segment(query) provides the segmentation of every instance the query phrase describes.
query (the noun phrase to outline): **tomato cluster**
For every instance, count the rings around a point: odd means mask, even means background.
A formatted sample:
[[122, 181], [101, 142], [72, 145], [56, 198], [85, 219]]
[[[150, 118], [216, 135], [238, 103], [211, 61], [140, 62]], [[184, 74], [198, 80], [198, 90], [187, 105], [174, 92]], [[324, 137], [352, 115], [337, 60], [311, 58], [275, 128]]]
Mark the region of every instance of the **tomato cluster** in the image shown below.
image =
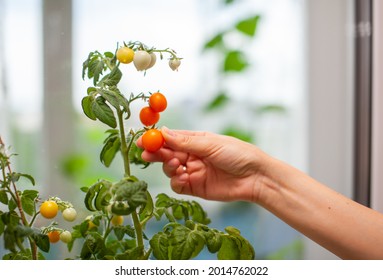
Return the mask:
[[[157, 57], [154, 50], [149, 51], [142, 49], [134, 50], [127, 46], [122, 46], [117, 50], [116, 54], [116, 58], [119, 62], [124, 64], [128, 64], [132, 62], [138, 71], [145, 71], [153, 67], [157, 61]], [[180, 59], [176, 57], [172, 57], [169, 61], [169, 66], [173, 71], [177, 70], [181, 63]]]
[[[148, 106], [143, 107], [140, 112], [139, 116], [141, 121], [144, 126], [149, 127], [153, 126], [159, 121], [160, 117], [160, 113], [164, 111], [167, 107], [167, 99], [163, 94], [159, 92], [154, 92], [156, 93], [151, 94], [148, 100]], [[163, 147], [164, 139], [160, 131], [156, 128], [152, 127], [143, 134], [142, 141], [144, 149], [150, 152], [154, 152]]]
[[[62, 216], [66, 221], [71, 222], [75, 220], [77, 216], [77, 212], [72, 206], [72, 205], [57, 198], [53, 199], [50, 199], [43, 202], [40, 206], [39, 212], [43, 217], [47, 219], [51, 219], [55, 218], [60, 210], [62, 211]], [[70, 231], [54, 228], [48, 228], [48, 232], [47, 230], [46, 233], [51, 243], [55, 243], [60, 240], [65, 243], [68, 243], [73, 239]]]

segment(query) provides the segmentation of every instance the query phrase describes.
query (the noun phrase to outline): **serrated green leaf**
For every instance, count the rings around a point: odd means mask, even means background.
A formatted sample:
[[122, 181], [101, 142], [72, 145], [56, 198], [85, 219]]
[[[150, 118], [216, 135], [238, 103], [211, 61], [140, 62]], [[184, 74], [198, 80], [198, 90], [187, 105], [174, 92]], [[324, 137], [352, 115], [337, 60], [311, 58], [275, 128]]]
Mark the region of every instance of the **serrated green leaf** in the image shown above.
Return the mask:
[[14, 211], [17, 207], [17, 205], [15, 201], [13, 200], [15, 199], [9, 199], [8, 204], [8, 208], [10, 211]]
[[223, 71], [226, 72], [240, 72], [246, 69], [249, 65], [245, 56], [243, 52], [238, 50], [233, 50], [228, 52], [227, 52], [225, 56]]
[[92, 110], [93, 106], [93, 102], [95, 102], [93, 97], [91, 96], [86, 96], [82, 99], [81, 103], [84, 114], [89, 118], [93, 120], [96, 120], [97, 118], [95, 114], [94, 114]]
[[153, 251], [153, 256], [158, 260], [169, 260], [169, 245], [168, 236], [166, 233], [162, 232], [157, 232], [159, 233], [154, 234], [152, 238], [149, 242], [150, 245]]
[[221, 247], [218, 252], [217, 257], [220, 260], [239, 260], [240, 258], [240, 252], [234, 239], [233, 239], [228, 236], [223, 236], [222, 244]]
[[117, 239], [121, 241], [124, 238], [125, 234], [132, 238], [135, 238], [135, 230], [132, 226], [128, 225], [126, 226], [115, 226], [113, 229], [115, 234], [117, 238]]
[[171, 247], [171, 259], [178, 260], [184, 260], [191, 259], [199, 254], [203, 248], [205, 244], [205, 240], [202, 234], [197, 231], [191, 230], [185, 226], [179, 225], [174, 228], [171, 233], [169, 240]]
[[111, 72], [103, 77], [99, 83], [99, 85], [115, 86], [116, 85], [120, 82], [122, 76], [122, 72], [120, 71], [118, 67], [114, 67]]
[[96, 98], [95, 102], [92, 102], [92, 110], [94, 114], [100, 121], [113, 128], [117, 128], [117, 122], [113, 112], [111, 108], [105, 103], [105, 99], [100, 96]]
[[102, 149], [100, 153], [100, 161], [107, 167], [109, 167], [114, 159], [116, 154], [120, 151], [121, 143], [120, 138], [118, 137], [108, 137], [108, 138]]
[[95, 255], [102, 254], [102, 252], [105, 248], [105, 247], [102, 236], [97, 232], [90, 232], [86, 237], [86, 238], [83, 244], [80, 255], [81, 259], [90, 259]]
[[236, 24], [236, 29], [246, 35], [252, 37], [255, 35], [257, 27], [258, 22], [260, 18], [259, 14], [251, 17], [242, 20]]
[[105, 64], [102, 60], [96, 59], [95, 60], [91, 60], [88, 65], [88, 78], [92, 78], [93, 76], [93, 85], [96, 86], [104, 69], [105, 65]]
[[191, 208], [192, 212], [191, 217], [192, 215], [192, 220], [198, 223], [200, 223], [206, 225], [210, 223], [212, 221], [207, 217], [207, 213], [204, 210], [200, 204], [195, 201], [192, 201], [191, 204]]
[[26, 213], [31, 216], [35, 213], [35, 207], [34, 200], [26, 196], [21, 196], [21, 201], [22, 207], [25, 213]]

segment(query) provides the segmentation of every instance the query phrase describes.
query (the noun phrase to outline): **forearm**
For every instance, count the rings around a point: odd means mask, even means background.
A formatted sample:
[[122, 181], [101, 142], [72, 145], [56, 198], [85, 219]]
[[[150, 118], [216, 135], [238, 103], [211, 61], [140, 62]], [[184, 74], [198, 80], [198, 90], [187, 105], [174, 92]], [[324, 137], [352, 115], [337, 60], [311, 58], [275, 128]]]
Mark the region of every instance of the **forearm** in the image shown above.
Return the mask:
[[269, 159], [269, 163], [264, 175], [262, 183], [258, 182], [256, 187], [261, 188], [257, 203], [261, 205], [293, 227], [311, 239], [342, 258], [349, 259], [383, 259], [383, 215], [375, 211], [361, 205], [323, 185], [300, 171], [275, 159]]

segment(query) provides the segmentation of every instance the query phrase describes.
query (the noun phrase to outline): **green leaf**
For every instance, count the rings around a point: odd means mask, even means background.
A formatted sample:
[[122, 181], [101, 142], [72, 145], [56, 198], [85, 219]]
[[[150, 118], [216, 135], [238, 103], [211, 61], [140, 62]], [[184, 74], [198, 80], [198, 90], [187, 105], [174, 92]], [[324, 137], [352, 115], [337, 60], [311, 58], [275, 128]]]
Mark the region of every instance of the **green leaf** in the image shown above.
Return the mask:
[[99, 83], [99, 85], [115, 86], [116, 85], [120, 82], [122, 76], [122, 72], [120, 71], [118, 67], [114, 67], [112, 71], [108, 74], [103, 77]]
[[191, 202], [192, 214], [192, 220], [198, 223], [200, 223], [206, 225], [210, 223], [212, 221], [207, 217], [207, 213], [204, 210], [200, 204], [195, 201], [193, 201]]
[[109, 167], [114, 159], [116, 154], [120, 151], [121, 143], [120, 139], [118, 135], [113, 136], [115, 137], [108, 137], [105, 142], [100, 154], [100, 161], [107, 167]]
[[127, 215], [131, 213], [138, 207], [146, 204], [147, 200], [147, 183], [143, 181], [132, 181], [128, 179], [123, 179], [114, 185], [115, 193], [113, 199], [115, 202], [112, 206], [112, 213], [120, 215]]
[[50, 248], [50, 243], [49, 238], [47, 235], [40, 233], [33, 233], [31, 236], [35, 241], [38, 248], [43, 251], [45, 252], [49, 252]]
[[166, 233], [162, 232], [157, 232], [159, 233], [154, 234], [152, 238], [149, 242], [150, 245], [153, 251], [153, 256], [158, 260], [169, 260], [169, 243], [168, 236]]
[[218, 259], [223, 260], [231, 260], [235, 259], [242, 260], [251, 260], [255, 258], [255, 253], [254, 249], [248, 240], [241, 236], [239, 230], [233, 227], [228, 227], [225, 229], [228, 234], [223, 236], [223, 242], [221, 247], [218, 253]]
[[143, 220], [153, 216], [154, 206], [153, 200], [151, 194], [150, 196], [150, 192], [147, 191], [146, 196], [147, 197], [146, 202], [141, 208], [139, 212], [139, 215], [140, 221], [144, 221]]
[[240, 259], [240, 251], [239, 251], [236, 243], [235, 240], [227, 236], [223, 236], [222, 244], [221, 247], [218, 252], [217, 256], [219, 260], [236, 260]]
[[105, 247], [102, 236], [97, 232], [90, 232], [87, 236], [83, 244], [83, 246], [81, 250], [80, 257], [82, 259], [90, 259], [94, 256], [100, 254], [102, 257], [102, 253], [105, 248]]
[[210, 253], [214, 253], [218, 252], [222, 245], [222, 239], [223, 241], [222, 235], [221, 233], [215, 230], [209, 230], [206, 234], [205, 240], [206, 238], [206, 244], [208, 249]]
[[96, 86], [100, 78], [100, 74], [101, 76], [105, 66], [105, 64], [102, 60], [96, 59], [90, 61], [88, 67], [88, 78], [92, 78], [93, 76], [93, 82], [94, 86]]
[[21, 201], [22, 207], [25, 213], [26, 213], [31, 216], [35, 213], [35, 205], [34, 200], [26, 196], [21, 196]]
[[212, 100], [206, 105], [205, 110], [205, 111], [209, 112], [223, 107], [231, 100], [225, 92], [219, 92], [218, 94], [214, 96]]
[[126, 226], [114, 226], [113, 230], [115, 234], [117, 239], [120, 241], [124, 238], [125, 234], [126, 234], [132, 238], [135, 238], [135, 230], [132, 226], [128, 225]]
[[86, 96], [82, 99], [81, 103], [83, 111], [86, 116], [92, 120], [96, 120], [97, 118], [95, 114], [94, 114], [92, 110], [94, 101], [94, 97], [92, 96]]
[[203, 248], [205, 243], [205, 240], [202, 234], [197, 231], [191, 230], [183, 225], [177, 225], [171, 233], [171, 236], [169, 240], [172, 248], [171, 251], [171, 259], [180, 260], [186, 260], [191, 259], [198, 255]]
[[8, 208], [10, 211], [14, 211], [17, 207], [17, 205], [15, 201], [13, 200], [15, 199], [9, 199], [8, 204]]
[[249, 65], [247, 61], [243, 52], [238, 50], [233, 50], [228, 52], [227, 51], [225, 58], [223, 71], [226, 72], [240, 72], [246, 69]]
[[7, 192], [4, 190], [0, 190], [0, 202], [6, 205], [8, 205], [8, 200], [9, 202]]
[[143, 149], [139, 148], [134, 141], [130, 147], [129, 154], [129, 161], [133, 164], [138, 165], [142, 165], [144, 169], [150, 165], [150, 162], [147, 162], [142, 159], [141, 154], [142, 156]]
[[[3, 234], [5, 227], [4, 223], [1, 217], [0, 220], [0, 236]], [[3, 214], [0, 210], [0, 218]]]
[[13, 182], [15, 182], [19, 181], [20, 178], [23, 177], [29, 180], [32, 184], [33, 185], [35, 185], [35, 181], [33, 177], [31, 175], [22, 173], [12, 173], [11, 178]]
[[214, 37], [210, 39], [210, 40], [205, 43], [203, 49], [205, 50], [217, 47], [223, 44], [223, 39], [224, 33], [219, 33], [215, 35], [214, 36]]
[[105, 102], [105, 99], [100, 96], [96, 98], [95, 102], [92, 102], [92, 110], [94, 114], [97, 118], [98, 119], [105, 124], [113, 128], [117, 128], [117, 124], [116, 119], [112, 110]]
[[250, 17], [243, 20], [242, 20], [236, 24], [236, 29], [241, 32], [248, 36], [252, 37], [255, 35], [257, 27], [258, 22], [260, 18], [259, 14], [254, 16]]

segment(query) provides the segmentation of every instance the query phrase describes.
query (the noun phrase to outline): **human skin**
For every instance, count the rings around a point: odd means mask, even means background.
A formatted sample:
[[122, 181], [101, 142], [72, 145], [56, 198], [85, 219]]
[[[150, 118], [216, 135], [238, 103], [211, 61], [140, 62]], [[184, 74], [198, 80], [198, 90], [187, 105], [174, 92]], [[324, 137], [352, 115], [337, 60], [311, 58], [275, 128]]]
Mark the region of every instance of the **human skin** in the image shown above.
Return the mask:
[[[206, 132], [171, 130], [162, 127], [161, 131], [165, 139], [165, 146], [153, 154], [145, 151], [141, 154], [143, 159], [150, 162], [162, 162], [164, 172], [170, 179], [171, 188], [177, 193], [196, 196], [207, 200], [226, 201], [245, 201], [256, 203], [269, 211], [306, 236], [343, 259], [383, 259], [383, 214], [362, 205], [338, 193], [299, 170], [265, 153], [256, 146], [239, 140], [232, 137]], [[136, 141], [138, 146], [142, 147], [141, 138]]]

